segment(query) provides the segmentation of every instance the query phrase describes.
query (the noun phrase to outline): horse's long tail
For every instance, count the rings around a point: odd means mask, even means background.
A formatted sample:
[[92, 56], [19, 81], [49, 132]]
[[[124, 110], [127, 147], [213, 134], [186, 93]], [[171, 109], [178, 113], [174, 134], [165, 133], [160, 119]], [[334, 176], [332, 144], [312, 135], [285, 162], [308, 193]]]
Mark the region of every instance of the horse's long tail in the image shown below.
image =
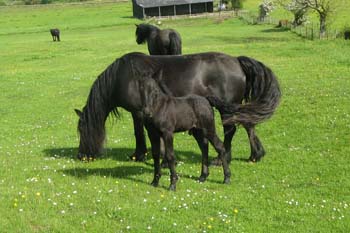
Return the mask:
[[169, 46], [170, 50], [170, 54], [173, 55], [181, 55], [182, 53], [182, 46], [181, 39], [177, 33], [173, 32], [172, 31], [169, 35], [170, 42]]
[[239, 56], [238, 60], [246, 76], [246, 87], [244, 99], [244, 104], [235, 105], [234, 110], [225, 113], [233, 115], [224, 119], [224, 124], [228, 124], [237, 123], [247, 125], [255, 125], [271, 117], [280, 101], [281, 93], [278, 81], [272, 70], [262, 63], [249, 57]]

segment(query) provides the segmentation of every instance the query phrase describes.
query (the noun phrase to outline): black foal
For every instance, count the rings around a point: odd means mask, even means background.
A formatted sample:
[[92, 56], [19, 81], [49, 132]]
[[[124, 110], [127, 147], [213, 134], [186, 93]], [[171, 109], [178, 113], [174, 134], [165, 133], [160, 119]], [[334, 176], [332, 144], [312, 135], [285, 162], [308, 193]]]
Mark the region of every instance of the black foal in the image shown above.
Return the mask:
[[226, 159], [224, 146], [216, 134], [213, 109], [207, 99], [203, 97], [195, 95], [189, 95], [185, 97], [174, 97], [163, 93], [157, 82], [152, 78], [145, 78], [139, 81], [140, 93], [142, 104], [142, 111], [146, 120], [146, 126], [151, 134], [150, 137], [154, 144], [158, 148], [152, 148], [152, 154], [154, 161], [154, 178], [152, 182], [152, 186], [158, 186], [159, 180], [161, 176], [160, 161], [160, 154], [159, 143], [160, 137], [164, 140], [165, 148], [165, 158], [169, 163], [171, 183], [169, 189], [176, 190], [176, 183], [178, 179], [175, 169], [175, 159], [173, 147], [173, 133], [178, 132], [189, 131], [195, 138], [202, 152], [202, 169], [199, 181], [204, 182], [209, 174], [208, 165], [209, 167], [208, 156], [208, 139], [219, 155], [222, 162], [224, 173], [224, 183], [229, 184], [231, 173]]

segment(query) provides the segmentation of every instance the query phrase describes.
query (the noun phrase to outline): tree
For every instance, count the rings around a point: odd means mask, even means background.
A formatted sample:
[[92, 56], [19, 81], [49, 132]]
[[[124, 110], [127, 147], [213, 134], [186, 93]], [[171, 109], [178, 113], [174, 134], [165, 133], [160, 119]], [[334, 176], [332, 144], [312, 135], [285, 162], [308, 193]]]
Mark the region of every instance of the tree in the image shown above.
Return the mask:
[[285, 9], [293, 14], [294, 18], [292, 24], [294, 27], [299, 26], [306, 22], [307, 19], [306, 16], [308, 10], [308, 6], [304, 3], [299, 3], [294, 0], [277, 0], [277, 3]]
[[335, 12], [335, 10], [340, 2], [341, 1], [329, 0], [292, 0], [298, 4], [304, 5], [308, 8], [315, 11], [318, 14], [320, 23], [320, 37], [324, 37], [326, 33], [327, 27], [327, 20], [330, 14]]
[[270, 14], [269, 13], [273, 11], [275, 8], [273, 1], [267, 0], [263, 0], [263, 1], [259, 6], [259, 20], [262, 21], [263, 21], [266, 16]]

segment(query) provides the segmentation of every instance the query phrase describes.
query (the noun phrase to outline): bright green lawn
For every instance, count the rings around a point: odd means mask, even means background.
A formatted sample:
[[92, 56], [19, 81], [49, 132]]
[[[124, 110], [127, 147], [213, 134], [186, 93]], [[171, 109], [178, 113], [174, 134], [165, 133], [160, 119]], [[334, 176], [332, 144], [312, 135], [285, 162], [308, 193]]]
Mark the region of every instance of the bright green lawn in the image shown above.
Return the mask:
[[[177, 29], [183, 35], [183, 53], [211, 51], [223, 52], [233, 55], [248, 55], [260, 60], [272, 68], [279, 78], [283, 93], [283, 100], [274, 117], [269, 121], [258, 126], [258, 133], [268, 154], [259, 164], [248, 164], [249, 146], [245, 131], [240, 128], [234, 140], [233, 150], [234, 158], [231, 164], [232, 185], [222, 185], [223, 176], [221, 168], [212, 168], [208, 182], [201, 184], [196, 181], [200, 171], [200, 159], [199, 150], [194, 140], [186, 134], [177, 134], [175, 142], [176, 155], [179, 162], [177, 168], [180, 178], [176, 192], [168, 192], [168, 171], [164, 170], [159, 189], [149, 186], [153, 176], [152, 160], [148, 159], [146, 163], [136, 163], [128, 161], [127, 156], [133, 152], [134, 142], [131, 116], [123, 110], [121, 119], [107, 121], [108, 137], [104, 157], [92, 163], [83, 163], [75, 159], [78, 143], [77, 118], [73, 110], [84, 105], [91, 86], [97, 75], [119, 56], [132, 51], [146, 52], [146, 46], [135, 44], [134, 23], [141, 23], [131, 17], [131, 5], [122, 4], [85, 5], [66, 5], [50, 7], [26, 7], [0, 8], [0, 128], [0, 232], [229, 232], [348, 232], [350, 225], [349, 141], [350, 137], [350, 43], [346, 41], [312, 41], [304, 40], [290, 32], [263, 25], [249, 26], [236, 19], [227, 20], [219, 24], [213, 19], [187, 19], [163, 21], [163, 26]], [[63, 40], [59, 43], [52, 42], [48, 30], [52, 27], [60, 27]], [[219, 134], [223, 137], [221, 127], [218, 126]], [[216, 154], [211, 150], [211, 159]]]

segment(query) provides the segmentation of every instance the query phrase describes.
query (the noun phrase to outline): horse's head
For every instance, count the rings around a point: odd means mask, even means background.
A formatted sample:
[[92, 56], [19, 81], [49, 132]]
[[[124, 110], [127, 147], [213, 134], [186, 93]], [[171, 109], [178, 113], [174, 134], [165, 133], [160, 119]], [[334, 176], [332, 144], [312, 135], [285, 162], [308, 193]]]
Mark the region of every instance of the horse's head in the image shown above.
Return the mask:
[[136, 36], [136, 40], [137, 44], [141, 44], [146, 42], [146, 40], [149, 35], [150, 31], [150, 27], [146, 24], [138, 24], [140, 25], [135, 24], [136, 28], [135, 34]]
[[81, 160], [85, 160], [89, 161], [92, 160], [101, 152], [102, 146], [104, 139], [104, 131], [100, 133], [96, 132], [96, 128], [92, 125], [90, 124], [91, 120], [89, 120], [89, 115], [85, 107], [82, 112], [81, 110], [75, 109], [75, 111], [79, 118], [78, 125], [78, 131], [80, 136], [79, 151], [77, 157]]

